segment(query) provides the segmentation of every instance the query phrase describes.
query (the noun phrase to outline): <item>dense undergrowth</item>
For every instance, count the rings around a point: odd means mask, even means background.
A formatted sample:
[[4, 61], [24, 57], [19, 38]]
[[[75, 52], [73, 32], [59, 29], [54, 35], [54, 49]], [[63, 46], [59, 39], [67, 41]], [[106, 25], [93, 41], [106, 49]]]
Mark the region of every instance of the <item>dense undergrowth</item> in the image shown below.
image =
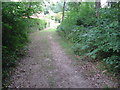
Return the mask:
[[10, 2], [4, 2], [6, 3], [1, 3], [3, 4], [2, 11], [2, 76], [3, 82], [2, 80], [3, 87], [6, 87], [6, 78], [7, 78], [11, 77], [9, 75], [11, 71], [16, 65], [20, 57], [24, 56], [27, 50], [26, 46], [29, 41], [28, 37], [30, 32], [32, 32], [36, 30], [41, 30], [46, 27], [46, 22], [43, 20], [31, 18], [28, 16], [30, 16], [34, 13], [36, 13], [35, 8], [24, 8], [27, 7], [25, 6], [31, 4], [29, 5], [35, 6], [38, 4], [36, 3], [30, 3], [32, 2], [27, 3], [19, 2], [20, 3]]
[[109, 65], [110, 71], [119, 73], [118, 72], [120, 71], [120, 22], [119, 18], [120, 14], [120, 3], [113, 3], [115, 4], [110, 7], [100, 8], [98, 9], [100, 14], [97, 18], [96, 16], [96, 12], [95, 5], [94, 3], [80, 3], [82, 4], [74, 3], [69, 3], [69, 9], [66, 13], [64, 20], [58, 28], [58, 30], [57, 30], [60, 35], [75, 44], [72, 47], [72, 48], [77, 55], [82, 56], [87, 56], [93, 58], [93, 60], [101, 60], [107, 64], [105, 65]]

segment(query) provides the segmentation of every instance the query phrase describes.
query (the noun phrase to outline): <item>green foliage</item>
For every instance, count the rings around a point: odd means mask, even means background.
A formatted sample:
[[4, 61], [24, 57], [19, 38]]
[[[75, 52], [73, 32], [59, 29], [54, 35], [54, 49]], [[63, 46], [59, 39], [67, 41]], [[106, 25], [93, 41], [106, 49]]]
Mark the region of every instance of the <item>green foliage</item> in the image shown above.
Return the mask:
[[63, 7], [63, 3], [64, 2], [60, 1], [55, 4], [50, 5], [50, 7], [49, 8], [55, 13], [61, 12]]
[[[52, 12], [57, 13], [62, 12], [63, 8], [63, 6], [64, 2], [61, 0], [58, 2], [53, 2], [55, 1], [48, 2], [44, 2], [45, 6], [44, 8], [45, 14], [47, 14], [52, 11]], [[64, 10], [67, 10], [67, 6], [66, 4], [66, 9]]]
[[[94, 3], [80, 3], [82, 4], [76, 3], [70, 3], [69, 8], [70, 6], [70, 10], [67, 12], [64, 20], [58, 28], [58, 33], [75, 44], [74, 45], [72, 48], [77, 55], [86, 55], [91, 57], [94, 59], [100, 59], [106, 62], [106, 64], [110, 64], [114, 71], [115, 69], [119, 70], [120, 66], [120, 29], [119, 24], [120, 26], [118, 19], [119, 9], [115, 7], [113, 8], [101, 8], [99, 9], [100, 15], [99, 17], [96, 17]], [[116, 5], [118, 5], [117, 3]]]
[[[15, 19], [16, 21], [17, 17], [21, 17], [26, 16], [28, 17], [35, 13], [37, 13], [37, 12], [42, 10], [41, 7], [42, 7], [40, 2], [2, 2], [2, 11], [3, 17], [6, 17], [2, 19], [4, 19], [10, 17], [11, 17], [11, 19]], [[8, 19], [9, 21], [10, 19], [10, 18]]]

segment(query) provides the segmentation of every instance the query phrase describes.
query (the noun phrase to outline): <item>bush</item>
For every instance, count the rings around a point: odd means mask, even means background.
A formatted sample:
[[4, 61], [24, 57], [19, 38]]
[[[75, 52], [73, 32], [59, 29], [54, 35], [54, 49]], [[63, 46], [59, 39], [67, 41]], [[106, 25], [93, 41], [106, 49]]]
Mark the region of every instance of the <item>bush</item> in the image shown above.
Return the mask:
[[31, 29], [28, 31], [33, 31], [33, 32], [37, 30], [41, 30], [45, 28], [46, 28], [47, 24], [48, 23], [44, 20], [40, 19], [37, 19], [33, 18], [35, 19], [31, 18], [32, 19], [29, 19], [28, 23], [29, 21], [29, 27], [32, 27], [28, 29]]

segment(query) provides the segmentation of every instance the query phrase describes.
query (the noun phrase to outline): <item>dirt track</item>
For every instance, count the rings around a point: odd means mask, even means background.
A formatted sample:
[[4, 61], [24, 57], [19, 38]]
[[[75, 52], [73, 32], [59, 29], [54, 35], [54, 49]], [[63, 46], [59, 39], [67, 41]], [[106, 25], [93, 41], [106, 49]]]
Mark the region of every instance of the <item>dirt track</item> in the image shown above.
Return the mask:
[[[58, 39], [59, 38], [54, 37], [54, 31], [50, 32], [49, 30], [51, 29], [47, 29], [43, 31], [39, 31], [31, 34], [30, 37], [31, 42], [29, 46], [29, 50], [28, 54], [19, 64], [14, 75], [13, 75], [11, 80], [13, 81], [11, 85], [9, 86], [12, 88], [52, 88], [100, 88], [105, 87], [105, 84], [103, 82], [97, 83], [95, 82], [99, 82], [97, 80], [93, 81], [92, 80], [85, 77], [85, 76], [81, 73], [85, 71], [78, 70], [78, 67], [73, 64], [76, 61], [72, 59], [71, 59], [69, 55], [66, 55], [66, 54], [59, 44]], [[114, 86], [114, 83], [112, 83], [109, 81], [108, 85]], [[99, 81], [101, 80], [102, 82], [102, 79], [98, 79]]]

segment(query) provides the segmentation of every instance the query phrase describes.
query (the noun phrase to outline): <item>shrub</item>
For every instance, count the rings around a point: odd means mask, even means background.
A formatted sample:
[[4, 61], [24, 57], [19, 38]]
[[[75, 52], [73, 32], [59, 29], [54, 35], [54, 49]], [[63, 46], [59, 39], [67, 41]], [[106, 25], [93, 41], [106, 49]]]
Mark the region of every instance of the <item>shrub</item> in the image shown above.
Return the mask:
[[[91, 57], [94, 59], [99, 58], [97, 59], [102, 60], [106, 62], [106, 64], [110, 64], [110, 65], [113, 69], [114, 70], [119, 70], [120, 66], [120, 33], [118, 17], [119, 12], [117, 11], [120, 9], [116, 8], [101, 8], [99, 9], [100, 13], [100, 17], [98, 18], [96, 18], [95, 13], [95, 8], [93, 3], [81, 3], [81, 5], [77, 5], [77, 7], [75, 3], [75, 7], [70, 7], [70, 11], [66, 14], [66, 18], [64, 20], [58, 28], [58, 33], [63, 36], [67, 39], [74, 43], [74, 46], [72, 47], [74, 51], [77, 55], [86, 55]], [[74, 3], [73, 4], [74, 6]]]

